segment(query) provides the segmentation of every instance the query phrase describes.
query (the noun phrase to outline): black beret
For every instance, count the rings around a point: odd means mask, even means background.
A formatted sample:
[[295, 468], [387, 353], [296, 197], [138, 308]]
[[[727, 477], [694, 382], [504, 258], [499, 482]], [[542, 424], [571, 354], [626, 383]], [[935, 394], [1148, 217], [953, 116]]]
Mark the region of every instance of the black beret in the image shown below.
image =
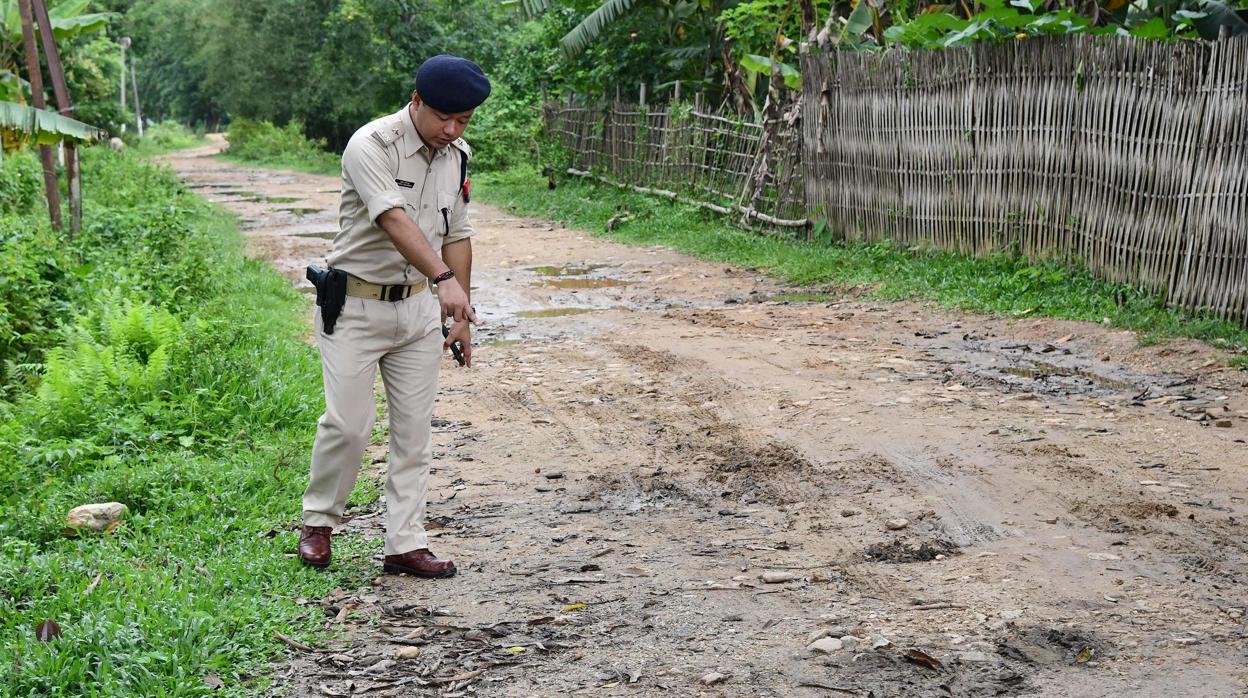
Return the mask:
[[490, 93], [490, 82], [480, 67], [470, 60], [450, 55], [438, 55], [424, 61], [416, 72], [414, 88], [423, 102], [438, 111], [450, 114], [472, 110], [484, 102]]

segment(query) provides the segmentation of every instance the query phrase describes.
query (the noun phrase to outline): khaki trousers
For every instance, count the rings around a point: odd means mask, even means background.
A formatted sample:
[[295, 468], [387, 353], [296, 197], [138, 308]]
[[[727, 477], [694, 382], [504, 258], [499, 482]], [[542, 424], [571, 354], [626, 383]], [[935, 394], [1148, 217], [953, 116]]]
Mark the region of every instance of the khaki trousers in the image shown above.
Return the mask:
[[310, 480], [303, 498], [303, 519], [306, 526], [337, 526], [356, 481], [375, 417], [374, 384], [376, 370], [380, 366], [389, 412], [389, 463], [385, 492], [387, 512], [386, 554], [400, 554], [428, 546], [424, 523], [429, 472], [432, 456], [430, 425], [443, 342], [440, 331], [440, 305], [428, 290], [397, 302], [348, 297], [331, 335], [324, 334], [318, 312], [315, 324], [322, 359], [326, 409], [319, 422], [312, 454]]

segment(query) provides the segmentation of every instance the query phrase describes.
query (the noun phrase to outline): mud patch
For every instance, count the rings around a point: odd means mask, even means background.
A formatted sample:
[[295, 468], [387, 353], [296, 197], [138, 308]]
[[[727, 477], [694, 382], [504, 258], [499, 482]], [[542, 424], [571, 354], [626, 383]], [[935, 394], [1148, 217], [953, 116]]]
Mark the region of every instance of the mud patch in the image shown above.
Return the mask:
[[897, 540], [882, 542], [867, 546], [863, 553], [866, 558], [879, 562], [902, 563], [929, 561], [935, 560], [939, 556], [948, 556], [957, 553], [958, 547], [951, 542], [941, 540], [920, 542]]
[[1106, 655], [1112, 650], [1112, 645], [1089, 632], [1075, 628], [1023, 627], [1011, 636], [999, 639], [997, 643], [998, 651], [1002, 656], [1029, 663], [1042, 665], [1063, 664], [1072, 665], [1083, 664]]
[[727, 487], [720, 497], [735, 497], [742, 503], [749, 504], [760, 501], [781, 504], [787, 504], [806, 499], [817, 498], [825, 494], [817, 478], [813, 477], [814, 466], [793, 447], [779, 442], [771, 442], [758, 446], [746, 443], [737, 438], [730, 438], [727, 442], [711, 444], [708, 449], [719, 460], [711, 466], [709, 478]]

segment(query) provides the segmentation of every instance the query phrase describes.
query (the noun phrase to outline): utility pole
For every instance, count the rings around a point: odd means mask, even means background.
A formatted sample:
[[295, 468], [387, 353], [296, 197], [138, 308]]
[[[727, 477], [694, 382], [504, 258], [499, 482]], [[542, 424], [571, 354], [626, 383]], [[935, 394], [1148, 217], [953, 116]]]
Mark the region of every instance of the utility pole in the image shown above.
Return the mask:
[[123, 114], [126, 108], [126, 50], [131, 45], [131, 41], [130, 37], [122, 37], [119, 39], [121, 68], [120, 75], [120, 107]]
[[133, 91], [134, 103], [136, 115], [136, 120], [139, 137], [142, 138], [144, 133], [143, 121], [139, 99], [139, 95], [137, 87], [137, 79], [135, 75], [134, 61], [132, 57], [130, 62], [131, 86]]
[[[27, 64], [29, 83], [31, 88], [32, 106], [41, 110], [46, 108], [42, 74], [35, 40], [32, 16], [31, 0], [18, 0], [19, 11], [22, 28], [24, 49]], [[59, 191], [56, 174], [55, 156], [50, 145], [40, 145], [39, 148], [45, 184], [45, 192], [51, 224], [54, 230], [59, 231], [63, 229]]]

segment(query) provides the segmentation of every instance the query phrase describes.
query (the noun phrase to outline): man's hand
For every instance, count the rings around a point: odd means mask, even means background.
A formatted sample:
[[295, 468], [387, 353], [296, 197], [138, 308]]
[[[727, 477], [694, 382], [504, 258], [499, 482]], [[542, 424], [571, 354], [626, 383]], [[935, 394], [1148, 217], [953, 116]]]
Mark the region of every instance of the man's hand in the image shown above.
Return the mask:
[[444, 351], [449, 350], [452, 344], [457, 341], [460, 342], [461, 349], [466, 367], [472, 367], [472, 362], [471, 325], [469, 321], [458, 321], [453, 324], [444, 342]]
[[441, 308], [441, 319], [444, 324], [448, 317], [453, 319], [457, 325], [461, 322], [477, 323], [477, 318], [469, 302], [469, 298], [459, 283], [453, 278], [438, 284], [438, 298]]

